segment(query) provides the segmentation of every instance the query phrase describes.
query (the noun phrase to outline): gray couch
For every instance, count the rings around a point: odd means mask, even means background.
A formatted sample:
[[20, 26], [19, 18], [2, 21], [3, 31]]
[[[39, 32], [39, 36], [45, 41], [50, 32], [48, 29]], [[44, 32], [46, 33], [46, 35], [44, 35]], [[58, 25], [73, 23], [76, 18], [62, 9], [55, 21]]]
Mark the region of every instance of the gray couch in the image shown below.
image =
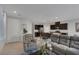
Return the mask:
[[[64, 35], [59, 36], [53, 35], [51, 35], [51, 39], [52, 43], [50, 44], [52, 44], [53, 52], [54, 52], [58, 55], [79, 55], [79, 37], [71, 37]], [[55, 38], [55, 39], [54, 40], [54, 38]]]
[[54, 42], [59, 43], [59, 36], [57, 35], [51, 35], [51, 41]]
[[71, 37], [71, 43], [70, 47], [79, 49], [79, 37]]

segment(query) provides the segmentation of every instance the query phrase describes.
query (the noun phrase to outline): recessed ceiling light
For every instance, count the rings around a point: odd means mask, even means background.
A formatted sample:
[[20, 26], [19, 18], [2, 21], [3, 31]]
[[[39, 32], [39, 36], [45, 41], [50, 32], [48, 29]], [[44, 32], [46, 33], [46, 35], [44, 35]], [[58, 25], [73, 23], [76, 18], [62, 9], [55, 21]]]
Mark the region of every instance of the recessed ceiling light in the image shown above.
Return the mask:
[[13, 11], [13, 13], [16, 13], [16, 11]]

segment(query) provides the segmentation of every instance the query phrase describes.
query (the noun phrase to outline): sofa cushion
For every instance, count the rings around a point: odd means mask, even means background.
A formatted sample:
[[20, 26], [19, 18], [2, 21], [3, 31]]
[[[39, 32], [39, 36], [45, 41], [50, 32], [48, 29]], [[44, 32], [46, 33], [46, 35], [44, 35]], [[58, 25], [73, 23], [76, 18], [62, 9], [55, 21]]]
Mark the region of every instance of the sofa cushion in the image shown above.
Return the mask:
[[66, 50], [67, 46], [60, 44], [58, 44], [54, 42], [52, 42], [52, 47], [55, 53], [61, 55], [65, 55], [66, 54]]
[[79, 37], [71, 37], [71, 42], [70, 47], [72, 47], [78, 49], [79, 49]]
[[60, 39], [59, 43], [64, 45], [69, 46], [70, 38], [70, 37], [65, 35], [61, 35], [60, 38]]
[[67, 48], [66, 51], [66, 55], [79, 55], [79, 49], [71, 48]]
[[51, 41], [54, 42], [58, 43], [59, 41], [59, 36], [57, 35], [51, 35]]
[[79, 49], [71, 48], [68, 47], [68, 46], [60, 44], [58, 44], [54, 42], [52, 42], [52, 47], [55, 53], [59, 55], [79, 55]]

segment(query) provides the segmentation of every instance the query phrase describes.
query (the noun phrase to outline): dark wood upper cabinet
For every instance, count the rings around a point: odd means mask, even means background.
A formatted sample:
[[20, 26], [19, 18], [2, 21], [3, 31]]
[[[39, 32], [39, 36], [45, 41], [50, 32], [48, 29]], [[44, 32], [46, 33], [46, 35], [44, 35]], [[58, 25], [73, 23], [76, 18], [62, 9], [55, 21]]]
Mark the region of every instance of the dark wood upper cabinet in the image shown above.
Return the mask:
[[55, 22], [55, 25], [59, 26], [60, 24], [60, 22]]
[[41, 28], [45, 27], [42, 25], [35, 25], [35, 30], [38, 30], [38, 32], [35, 32], [35, 37], [39, 37], [41, 33], [39, 32], [40, 28]]
[[35, 25], [35, 29], [38, 30], [42, 27], [44, 26], [42, 25]]
[[40, 32], [35, 32], [35, 37], [39, 37], [40, 36]]
[[50, 25], [50, 29], [53, 30], [57, 29], [58, 26], [59, 28], [59, 29], [63, 30], [67, 30], [68, 28], [68, 24], [66, 23], [60, 24], [60, 22], [56, 22], [55, 25]]
[[50, 29], [53, 30], [57, 29], [56, 28], [56, 26], [54, 25], [50, 25]]
[[68, 28], [67, 29], [68, 25], [67, 23], [63, 23], [65, 24], [60, 24], [60, 25], [59, 29], [63, 30], [67, 30]]

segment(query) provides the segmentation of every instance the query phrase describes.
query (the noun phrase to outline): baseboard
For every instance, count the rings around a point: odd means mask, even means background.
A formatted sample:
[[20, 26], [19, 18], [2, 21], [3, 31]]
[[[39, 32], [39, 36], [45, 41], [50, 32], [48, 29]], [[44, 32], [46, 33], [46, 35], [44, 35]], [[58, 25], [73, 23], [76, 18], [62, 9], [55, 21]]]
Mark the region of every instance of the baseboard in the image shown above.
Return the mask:
[[7, 41], [6, 45], [7, 44], [15, 43], [19, 42], [23, 42], [20, 40], [16, 41]]

